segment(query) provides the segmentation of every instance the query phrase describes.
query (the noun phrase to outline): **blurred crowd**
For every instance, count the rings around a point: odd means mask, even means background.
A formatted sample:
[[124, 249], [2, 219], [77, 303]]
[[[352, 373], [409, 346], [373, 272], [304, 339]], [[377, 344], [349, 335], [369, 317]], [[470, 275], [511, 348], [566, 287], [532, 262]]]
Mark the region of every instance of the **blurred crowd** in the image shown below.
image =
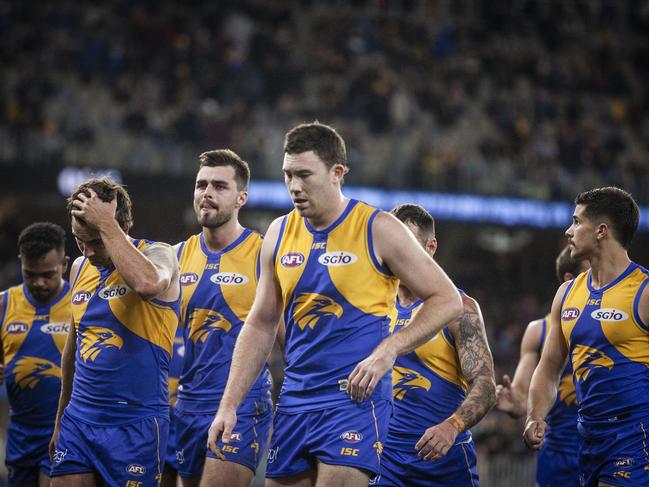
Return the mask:
[[196, 155], [207, 148], [231, 147], [252, 163], [253, 177], [278, 179], [284, 131], [296, 122], [315, 119], [335, 125], [347, 140], [351, 167], [349, 182], [356, 184], [570, 200], [579, 189], [605, 184], [619, 184], [649, 203], [649, 1], [580, 0], [575, 2], [515, 0], [501, 2], [401, 0], [309, 1], [255, 0], [207, 2], [120, 0], [91, 5], [78, 0], [5, 2], [0, 0], [0, 59], [3, 67], [0, 91], [0, 163], [34, 165], [58, 162], [165, 172], [193, 172]]

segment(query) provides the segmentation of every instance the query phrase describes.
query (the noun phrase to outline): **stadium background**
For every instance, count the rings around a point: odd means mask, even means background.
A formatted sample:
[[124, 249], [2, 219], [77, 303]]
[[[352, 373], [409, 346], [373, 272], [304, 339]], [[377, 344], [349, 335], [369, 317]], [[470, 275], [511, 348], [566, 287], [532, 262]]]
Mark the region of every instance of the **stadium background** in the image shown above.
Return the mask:
[[[555, 289], [554, 258], [564, 244], [563, 229], [569, 225], [572, 198], [582, 190], [613, 183], [631, 192], [642, 206], [649, 202], [649, 1], [584, 0], [580, 1], [377, 0], [299, 1], [261, 0], [208, 2], [112, 1], [95, 7], [76, 0], [48, 1], [0, 1], [0, 289], [20, 282], [15, 240], [21, 228], [34, 221], [51, 220], [69, 228], [64, 205], [65, 192], [90, 174], [108, 173], [126, 183], [134, 201], [135, 226], [131, 234], [174, 243], [198, 231], [190, 201], [199, 152], [228, 146], [249, 162], [252, 170], [251, 203], [241, 214], [244, 223], [263, 232], [272, 218], [291, 208], [281, 185], [282, 136], [295, 123], [317, 119], [336, 127], [347, 141], [350, 170], [346, 183], [350, 192], [390, 210], [392, 202], [421, 201], [437, 219], [439, 250], [437, 258], [458, 285], [481, 302], [498, 375], [512, 373], [525, 324], [546, 314]], [[474, 431], [484, 487], [533, 486], [533, 457], [521, 444], [522, 423], [492, 411]], [[649, 208], [643, 207], [642, 229], [629, 253], [643, 266], [649, 262]], [[281, 358], [274, 356], [274, 372], [281, 377]], [[67, 250], [72, 257], [80, 254], [70, 239]]]

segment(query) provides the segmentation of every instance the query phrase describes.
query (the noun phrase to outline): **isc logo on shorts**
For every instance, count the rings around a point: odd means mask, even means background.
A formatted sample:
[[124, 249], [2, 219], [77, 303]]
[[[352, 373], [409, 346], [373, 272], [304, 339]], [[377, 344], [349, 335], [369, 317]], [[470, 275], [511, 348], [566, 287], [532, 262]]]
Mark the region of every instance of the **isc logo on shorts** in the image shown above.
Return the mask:
[[72, 298], [72, 304], [75, 305], [80, 305], [84, 303], [88, 302], [91, 296], [90, 292], [89, 292], [85, 290], [80, 290], [75, 293]]
[[605, 308], [603, 309], [596, 310], [591, 313], [591, 317], [596, 320], [602, 321], [617, 322], [627, 320], [629, 316], [626, 312], [612, 308]]
[[19, 322], [15, 322], [7, 324], [6, 329], [7, 333], [12, 334], [19, 334], [26, 333], [29, 329], [29, 325], [25, 323]]
[[198, 280], [198, 276], [196, 273], [190, 272], [188, 273], [184, 273], [180, 275], [180, 283], [182, 286], [186, 286], [194, 284], [199, 281]]
[[98, 294], [100, 298], [106, 300], [110, 300], [120, 298], [126, 295], [130, 290], [129, 286], [123, 285], [112, 285], [102, 289]]
[[48, 323], [40, 326], [40, 331], [47, 334], [54, 335], [68, 334], [69, 330], [69, 323]]
[[146, 471], [145, 467], [139, 464], [130, 464], [126, 469], [128, 473], [135, 476], [139, 476], [143, 475], [147, 472]]
[[288, 268], [293, 268], [301, 266], [304, 263], [305, 259], [304, 255], [302, 253], [294, 252], [289, 252], [281, 256], [280, 262], [283, 267]]
[[363, 436], [360, 432], [354, 431], [347, 431], [343, 433], [342, 433], [340, 437], [342, 440], [348, 443], [357, 443], [363, 440]]
[[221, 273], [218, 273], [211, 276], [210, 279], [213, 283], [221, 285], [241, 285], [246, 284], [249, 280], [247, 276], [240, 274], [232, 272], [225, 272]]
[[327, 266], [343, 266], [350, 265], [357, 261], [357, 256], [352, 253], [341, 251], [337, 251], [335, 252], [328, 252], [323, 254], [319, 256], [318, 261], [321, 264]]
[[564, 321], [570, 321], [574, 320], [579, 317], [580, 313], [579, 309], [577, 308], [572, 307], [564, 310], [563, 311], [561, 315], [561, 319]]

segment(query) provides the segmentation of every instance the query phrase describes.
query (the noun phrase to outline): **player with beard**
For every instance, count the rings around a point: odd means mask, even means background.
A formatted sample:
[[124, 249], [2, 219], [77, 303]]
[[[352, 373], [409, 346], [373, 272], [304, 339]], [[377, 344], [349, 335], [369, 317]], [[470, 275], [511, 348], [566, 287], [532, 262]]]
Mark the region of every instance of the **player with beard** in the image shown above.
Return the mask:
[[247, 201], [250, 176], [249, 165], [231, 150], [213, 150], [199, 155], [200, 166], [196, 178], [193, 206], [203, 231], [176, 245], [181, 269], [182, 301], [181, 321], [184, 329], [185, 361], [178, 387], [176, 417], [177, 467], [184, 486], [210, 485], [248, 486], [251, 482], [266, 445], [272, 414], [270, 391], [272, 383], [267, 365], [263, 368], [237, 412], [239, 419], [236, 430], [231, 434], [229, 445], [223, 447], [225, 461], [217, 460], [213, 453], [205, 450], [209, 427], [216, 412], [227, 381], [234, 345], [254, 299], [259, 270], [259, 255], [262, 243], [262, 235], [239, 224], [238, 213]]
[[49, 485], [50, 462], [48, 452], [48, 446], [53, 430], [61, 384], [61, 356], [69, 326], [70, 304], [69, 285], [63, 278], [69, 259], [65, 254], [66, 233], [60, 226], [46, 222], [31, 224], [21, 232], [18, 241], [19, 256], [24, 284], [9, 288], [0, 294], [0, 340], [2, 347], [2, 375], [6, 372], [6, 386], [11, 409], [7, 434], [6, 461], [10, 487], [42, 486]]

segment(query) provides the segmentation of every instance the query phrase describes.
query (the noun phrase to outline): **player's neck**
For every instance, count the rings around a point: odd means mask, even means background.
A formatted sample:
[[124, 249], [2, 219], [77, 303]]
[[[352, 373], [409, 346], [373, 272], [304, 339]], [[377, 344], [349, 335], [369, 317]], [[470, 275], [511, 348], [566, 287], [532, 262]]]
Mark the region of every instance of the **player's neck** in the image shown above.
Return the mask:
[[621, 247], [617, 246], [605, 252], [601, 252], [597, 255], [591, 256], [590, 260], [591, 268], [591, 284], [595, 289], [599, 289], [611, 283], [625, 271], [629, 265], [631, 261], [626, 251]]
[[412, 306], [417, 300], [417, 298], [410, 290], [403, 286], [399, 286], [397, 295], [399, 303], [402, 307], [406, 308]]
[[207, 248], [212, 252], [218, 252], [223, 250], [237, 239], [244, 232], [244, 227], [240, 224], [236, 218], [232, 218], [231, 220], [216, 228], [211, 228], [203, 227], [204, 242]]
[[339, 218], [346, 209], [349, 202], [349, 198], [345, 197], [340, 191], [337, 198], [331, 200], [332, 202], [322, 209], [322, 211], [316, 216], [307, 218], [308, 221], [312, 228], [316, 230], [325, 230]]

